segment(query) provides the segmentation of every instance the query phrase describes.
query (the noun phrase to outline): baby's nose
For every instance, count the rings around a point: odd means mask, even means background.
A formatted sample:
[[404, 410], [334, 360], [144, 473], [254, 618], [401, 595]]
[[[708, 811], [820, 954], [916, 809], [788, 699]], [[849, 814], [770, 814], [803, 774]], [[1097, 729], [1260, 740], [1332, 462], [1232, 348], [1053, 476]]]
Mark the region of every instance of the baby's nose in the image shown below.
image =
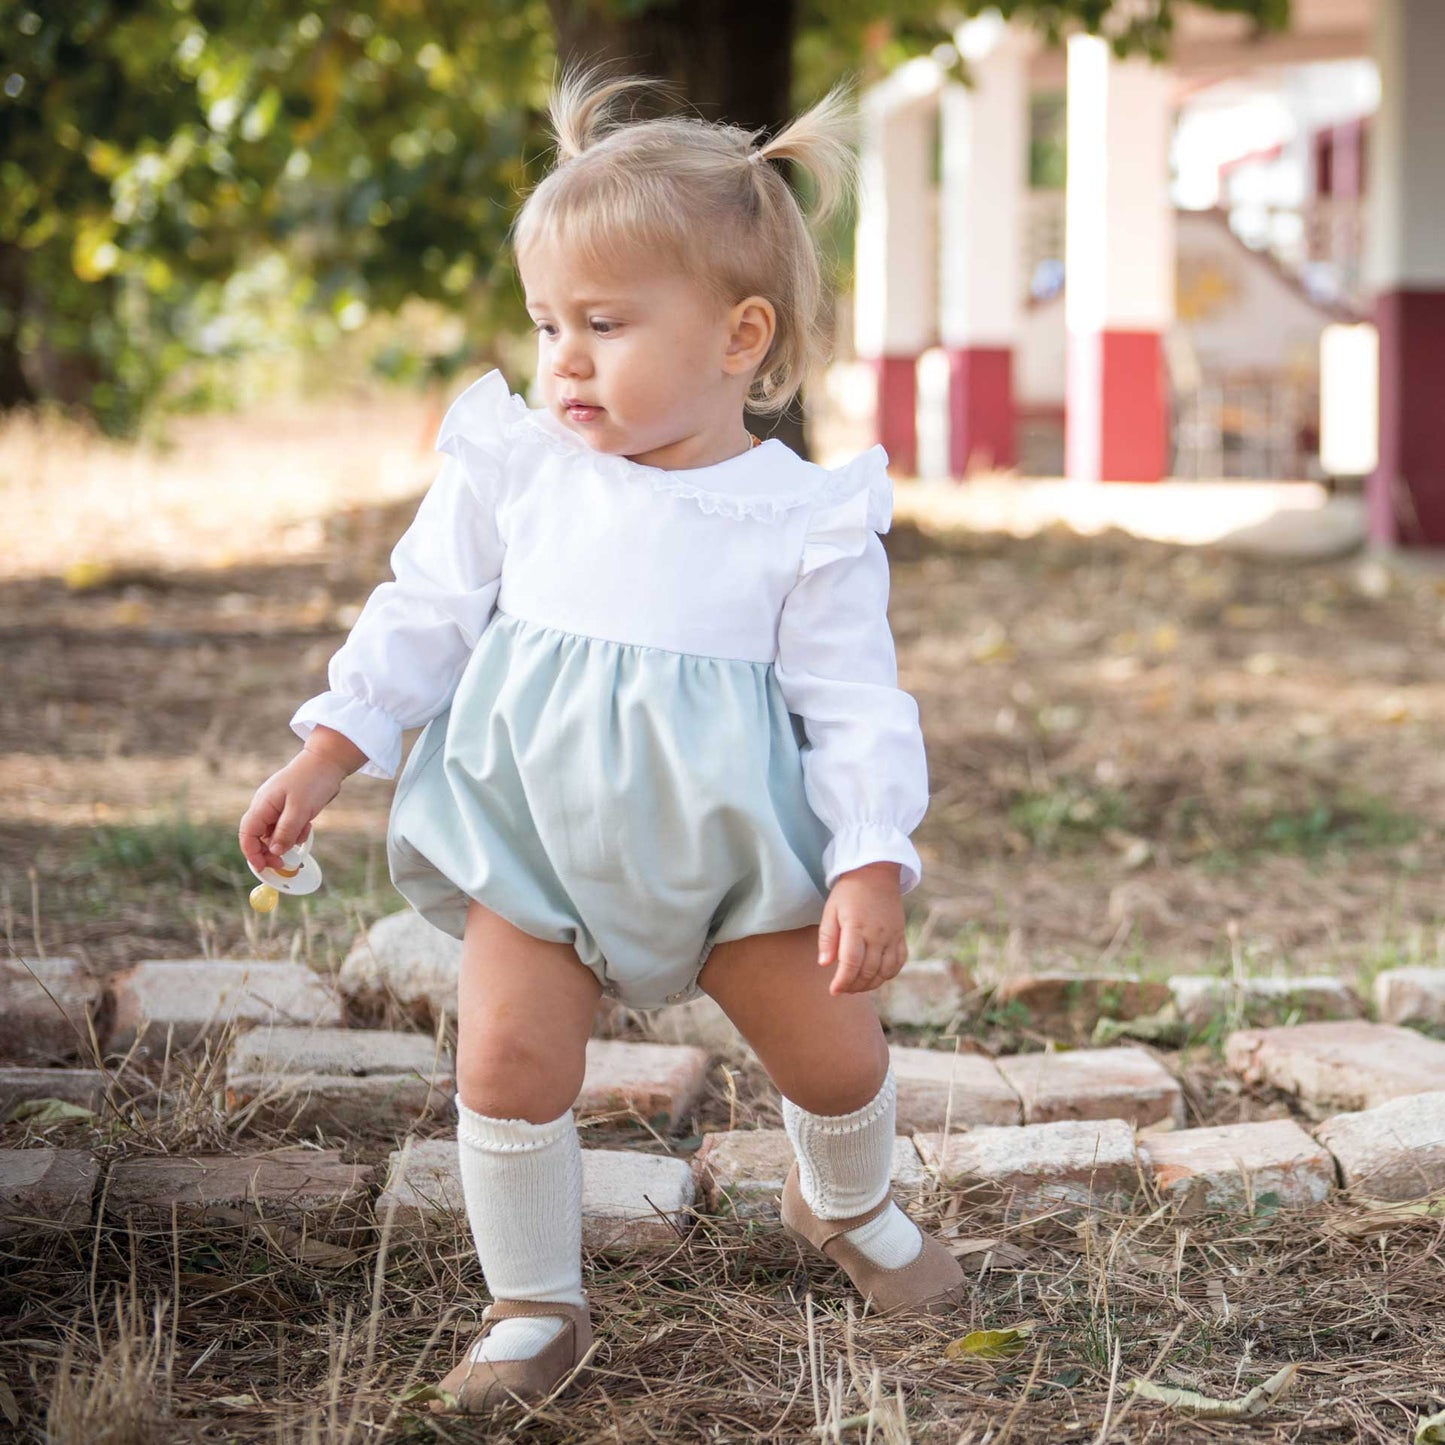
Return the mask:
[[554, 353], [554, 369], [559, 376], [576, 376], [590, 374], [590, 359], [584, 346], [578, 345], [565, 345], [558, 347]]

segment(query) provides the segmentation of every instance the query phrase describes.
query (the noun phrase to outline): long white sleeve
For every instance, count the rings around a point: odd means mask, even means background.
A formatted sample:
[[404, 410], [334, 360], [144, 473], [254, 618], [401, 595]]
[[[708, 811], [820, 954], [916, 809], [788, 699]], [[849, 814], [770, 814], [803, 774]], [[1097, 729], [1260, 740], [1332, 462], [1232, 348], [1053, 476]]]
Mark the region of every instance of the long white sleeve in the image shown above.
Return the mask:
[[294, 731], [304, 739], [319, 724], [343, 733], [368, 756], [362, 773], [389, 779], [400, 764], [402, 730], [426, 723], [446, 709], [466, 663], [491, 616], [498, 592], [503, 551], [494, 511], [469, 483], [464, 463], [448, 455], [410, 526], [390, 556], [394, 580], [380, 584], [371, 594], [344, 645], [329, 661], [328, 691], [305, 702], [290, 721]]
[[928, 801], [927, 765], [917, 705], [912, 696], [898, 687], [895, 649], [887, 618], [889, 575], [887, 557], [876, 533], [887, 529], [892, 499], [881, 449], [875, 448], [847, 470], [872, 474], [869, 484], [836, 506], [819, 511], [809, 533], [801, 576], [782, 606], [775, 673], [790, 710], [803, 718], [808, 742], [803, 752], [804, 784], [810, 806], [833, 834], [823, 860], [828, 886], [842, 873], [878, 860], [898, 862], [903, 892], [920, 882], [922, 864], [909, 836], [925, 814]]

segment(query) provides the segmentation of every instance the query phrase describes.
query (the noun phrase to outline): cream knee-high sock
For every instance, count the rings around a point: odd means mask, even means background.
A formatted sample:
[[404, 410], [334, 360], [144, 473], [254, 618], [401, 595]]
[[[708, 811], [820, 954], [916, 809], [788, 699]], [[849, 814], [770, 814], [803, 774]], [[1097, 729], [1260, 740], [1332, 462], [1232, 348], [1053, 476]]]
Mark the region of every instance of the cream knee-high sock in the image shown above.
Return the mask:
[[[891, 1063], [876, 1097], [851, 1113], [842, 1115], [814, 1115], [784, 1097], [782, 1104], [784, 1124], [798, 1160], [800, 1189], [809, 1208], [820, 1219], [845, 1219], [866, 1211], [888, 1195], [896, 1124], [896, 1077]], [[923, 1235], [896, 1203], [873, 1220], [843, 1235], [881, 1268], [900, 1269], [917, 1257], [923, 1248]]]
[[[561, 1301], [580, 1306], [586, 1302], [581, 1280], [581, 1214], [582, 1168], [580, 1145], [572, 1110], [542, 1125], [521, 1119], [497, 1119], [474, 1112], [458, 1100], [458, 1137], [462, 1183], [468, 1217], [488, 1289], [494, 1299]], [[472, 1355], [474, 1361], [526, 1358], [534, 1354], [556, 1336], [565, 1323], [560, 1315], [498, 1320]]]

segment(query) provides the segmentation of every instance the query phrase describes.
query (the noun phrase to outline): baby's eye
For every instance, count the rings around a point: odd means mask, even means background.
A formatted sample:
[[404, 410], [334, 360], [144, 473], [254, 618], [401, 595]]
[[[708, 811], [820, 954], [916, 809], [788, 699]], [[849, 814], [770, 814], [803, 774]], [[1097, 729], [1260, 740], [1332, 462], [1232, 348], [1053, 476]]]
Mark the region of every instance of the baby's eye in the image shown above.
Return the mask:
[[611, 333], [617, 329], [617, 324], [612, 322], [598, 319], [594, 319], [591, 324], [594, 331], [600, 335], [606, 335]]
[[546, 337], [551, 338], [555, 333], [556, 328], [552, 323], [542, 322], [538, 322], [534, 324], [534, 331]]

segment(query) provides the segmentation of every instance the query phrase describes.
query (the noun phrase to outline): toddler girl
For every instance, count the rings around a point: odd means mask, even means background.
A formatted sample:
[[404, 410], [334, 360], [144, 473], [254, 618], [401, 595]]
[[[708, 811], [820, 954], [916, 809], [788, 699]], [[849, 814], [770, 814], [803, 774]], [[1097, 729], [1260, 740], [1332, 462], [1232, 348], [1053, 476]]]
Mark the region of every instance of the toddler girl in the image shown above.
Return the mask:
[[919, 882], [920, 860], [908, 837], [928, 804], [925, 757], [915, 701], [899, 688], [886, 612], [891, 488], [881, 447], [829, 471], [745, 432], [744, 406], [783, 410], [819, 349], [820, 270], [807, 222], [775, 162], [791, 158], [813, 174], [825, 209], [851, 175], [845, 107], [835, 94], [760, 147], [746, 131], [690, 118], [617, 121], [611, 104], [641, 81], [569, 77], [551, 106], [561, 160], [524, 203], [515, 231], [519, 270], [538, 337], [540, 408], [531, 411], [493, 370], [454, 402], [440, 430], [441, 471], [391, 558], [396, 580], [378, 586], [329, 669], [329, 687], [292, 718], [303, 750], [259, 789], [240, 826], [243, 850], [257, 867], [276, 863], [354, 770], [386, 779], [398, 768], [403, 728], [427, 724], [398, 781], [387, 842], [395, 885], [432, 924], [463, 940], [458, 1023], [459, 1152], [468, 1214], [491, 1300], [484, 1330], [442, 1386], [462, 1411], [544, 1396], [584, 1358], [592, 1333], [581, 1269], [581, 1159], [573, 1112], [599, 993], [641, 1010], [711, 994], [747, 1038], [778, 1088], [796, 1160], [780, 1205], [785, 1229], [840, 1264], [876, 1311], [939, 1310], [959, 1297], [962, 1269], [890, 1199], [896, 1082], [869, 992], [901, 969], [906, 953], [901, 895]]

